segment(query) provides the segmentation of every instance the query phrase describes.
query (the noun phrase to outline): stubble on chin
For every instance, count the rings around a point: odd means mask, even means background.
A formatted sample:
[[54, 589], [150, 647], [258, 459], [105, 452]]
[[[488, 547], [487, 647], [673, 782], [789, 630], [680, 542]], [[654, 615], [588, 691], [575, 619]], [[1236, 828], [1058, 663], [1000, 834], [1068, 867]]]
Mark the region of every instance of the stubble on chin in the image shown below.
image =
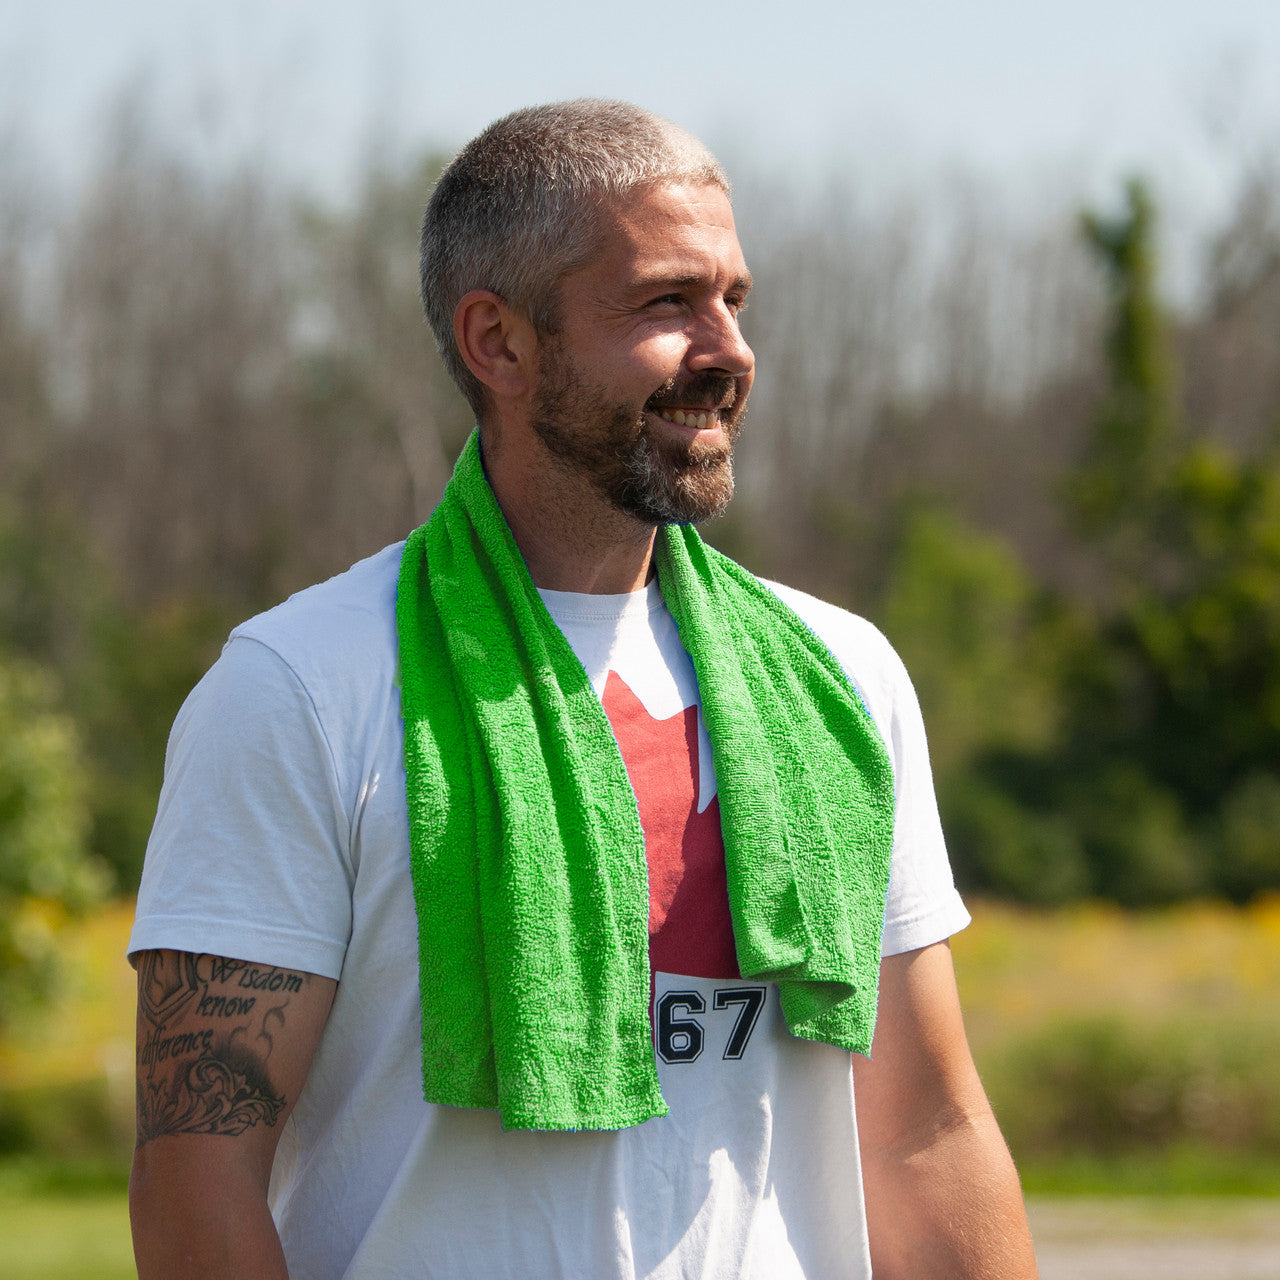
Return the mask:
[[620, 491], [613, 500], [620, 509], [654, 524], [682, 524], [697, 523], [721, 514], [735, 493], [731, 443], [729, 439], [701, 445], [696, 439], [688, 444], [660, 440], [648, 431], [646, 424], [626, 458], [626, 467]]
[[534, 402], [531, 425], [546, 448], [567, 469], [589, 479], [599, 493], [617, 510], [648, 525], [697, 523], [723, 513], [734, 493], [732, 447], [741, 426], [742, 408], [725, 423], [723, 438], [712, 441], [683, 440], [654, 433], [645, 415], [622, 406], [609, 405], [606, 394], [583, 385], [564, 364], [554, 362], [544, 365], [542, 382]]

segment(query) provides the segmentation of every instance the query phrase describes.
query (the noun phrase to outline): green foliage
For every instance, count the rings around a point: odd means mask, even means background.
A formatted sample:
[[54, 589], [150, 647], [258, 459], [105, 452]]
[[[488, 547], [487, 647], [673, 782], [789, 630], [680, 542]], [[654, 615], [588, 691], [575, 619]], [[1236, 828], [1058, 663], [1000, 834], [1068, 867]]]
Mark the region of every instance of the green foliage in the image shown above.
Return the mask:
[[1163, 480], [1163, 471], [1175, 431], [1175, 372], [1167, 325], [1156, 291], [1155, 205], [1144, 184], [1135, 179], [1126, 186], [1126, 210], [1111, 221], [1091, 212], [1083, 215], [1083, 233], [1105, 268], [1111, 292], [1112, 312], [1105, 344], [1111, 383], [1095, 422], [1087, 457], [1071, 478], [1067, 492], [1084, 527], [1090, 534], [1109, 538], [1117, 555], [1126, 560], [1139, 555], [1144, 527]]
[[1209, 1149], [1270, 1158], [1280, 1157], [1280, 1077], [1274, 1069], [1280, 1038], [1275, 1029], [1235, 1024], [1219, 1027], [1176, 1023], [1147, 1025], [1110, 1017], [1056, 1022], [1008, 1048], [983, 1074], [1011, 1149], [1031, 1157], [1159, 1152], [1190, 1143]]
[[957, 875], [965, 888], [1047, 905], [1096, 894], [1130, 905], [1176, 900], [1212, 886], [1201, 843], [1191, 830], [1181, 794], [1141, 760], [1122, 717], [1124, 675], [1133, 666], [1117, 649], [1114, 633], [1091, 623], [1036, 583], [1007, 545], [933, 506], [910, 508], [881, 618], [913, 676], [929, 728], [935, 779]]
[[1059, 792], [1059, 802], [1083, 841], [1092, 873], [1092, 893], [1131, 907], [1187, 899], [1206, 887], [1201, 851], [1188, 828], [1179, 796], [1157, 784], [1146, 772], [1122, 757], [1097, 760], [1092, 769], [1082, 766], [1075, 780], [1067, 780]]
[[56, 927], [62, 911], [81, 909], [99, 898], [107, 887], [102, 868], [89, 856], [86, 843], [88, 817], [79, 740], [74, 723], [59, 708], [55, 684], [48, 672], [25, 660], [0, 658], [0, 1024], [10, 1017], [17, 1002], [44, 993], [55, 971]]
[[104, 1170], [127, 1168], [133, 1147], [132, 1116], [121, 1114], [121, 1108], [107, 1081], [99, 1075], [82, 1079], [16, 1088], [0, 1089], [0, 1157], [30, 1156], [74, 1162], [83, 1167]]
[[[1280, 853], [1263, 826], [1276, 815], [1280, 778], [1280, 444], [1247, 461], [1207, 442], [1179, 443], [1169, 413], [1168, 341], [1154, 296], [1151, 206], [1139, 200], [1122, 232], [1096, 238], [1116, 281], [1117, 317], [1111, 348], [1111, 390], [1097, 420], [1093, 456], [1077, 473], [1077, 499], [1094, 483], [1101, 459], [1126, 492], [1096, 531], [1098, 549], [1113, 572], [1113, 595], [1100, 620], [1099, 641], [1071, 726], [1069, 752], [1097, 797], [1114, 806], [1109, 816], [1097, 805], [1083, 816], [1102, 876], [1098, 890], [1125, 902], [1155, 901], [1208, 890], [1243, 900], [1259, 890], [1280, 886]], [[1135, 427], [1122, 454], [1113, 446], [1119, 405], [1127, 405]]]
[[1129, 905], [1172, 901], [1207, 892], [1242, 899], [1280, 885], [1280, 538], [1280, 442], [1252, 460], [1183, 436], [1174, 406], [1175, 373], [1168, 327], [1155, 292], [1154, 208], [1143, 187], [1133, 183], [1126, 213], [1115, 222], [1086, 217], [1086, 232], [1106, 268], [1112, 291], [1112, 320], [1107, 341], [1109, 380], [1084, 457], [1064, 487], [1068, 505], [1087, 537], [1106, 590], [1089, 603], [1039, 588], [1006, 546], [935, 512], [910, 514], [883, 611], [884, 623], [915, 674], [931, 730], [941, 800], [960, 877], [967, 887], [1046, 904], [1093, 893]]
[[90, 765], [91, 848], [111, 870], [117, 889], [130, 892], [137, 884], [160, 789], [165, 747], [172, 723], [185, 697], [215, 658], [234, 621], [225, 608], [193, 598], [158, 606], [102, 611], [91, 630], [92, 648], [74, 673]]
[[1246, 464], [1201, 447], [1181, 459], [1161, 523], [1164, 553], [1170, 564], [1167, 584], [1145, 584], [1132, 588], [1111, 629], [1117, 653], [1143, 696], [1134, 709], [1133, 744], [1148, 769], [1184, 796], [1196, 813], [1214, 812], [1249, 773], [1280, 771], [1280, 452]]
[[159, 791], [164, 750], [170, 726], [184, 697], [215, 657], [231, 626], [258, 603], [249, 593], [237, 603], [217, 604], [194, 592], [183, 598], [159, 603], [127, 602], [73, 514], [39, 502], [35, 493], [0, 515], [0, 651], [24, 655], [25, 670], [44, 670], [48, 705], [53, 706], [53, 685], [64, 691], [65, 712], [59, 722], [74, 745], [67, 768], [75, 799], [63, 807], [64, 821], [79, 824], [80, 836], [120, 892], [135, 888]]
[[[1059, 1196], [1106, 1196], [1109, 1207], [1115, 1204], [1113, 1197], [1158, 1197], [1153, 1203], [1172, 1214], [1186, 1213], [1186, 1206], [1169, 1197], [1197, 1198], [1193, 1203], [1211, 1221], [1217, 1216], [1201, 1197], [1214, 1197], [1232, 1205], [1234, 1197], [1267, 1198], [1265, 1204], [1280, 1195], [1280, 1157], [1217, 1149], [1200, 1143], [1176, 1143], [1156, 1151], [1058, 1154], [1018, 1157], [1018, 1167], [1023, 1190], [1028, 1197]], [[1236, 1225], [1225, 1212], [1222, 1238], [1237, 1238]]]
[[1010, 788], [983, 776], [980, 765], [976, 764], [942, 790], [940, 797], [954, 869], [961, 887], [1028, 903], [1050, 906], [1094, 893], [1094, 885], [1083, 840], [1070, 814], [1057, 811], [1041, 811], [1022, 803]]
[[1053, 758], [1061, 738], [1068, 669], [1082, 640], [1082, 621], [1040, 587], [1004, 541], [976, 530], [937, 506], [918, 503], [908, 509], [881, 616], [886, 631], [911, 672], [929, 729], [930, 753], [953, 861], [962, 886], [1036, 903], [1057, 903], [1095, 890], [1082, 837], [1069, 817], [1051, 805], [1037, 809], [1022, 792], [1041, 761]]
[[977, 531], [937, 505], [917, 503], [907, 509], [892, 578], [881, 608], [883, 623], [911, 673], [927, 717], [934, 768], [946, 778], [977, 753], [996, 748], [1039, 748], [1053, 739], [1059, 715], [1052, 619], [1045, 594], [1004, 541]]
[[1275, 772], [1258, 772], [1248, 775], [1225, 796], [1210, 831], [1219, 849], [1219, 885], [1229, 897], [1245, 899], [1260, 885], [1280, 884], [1280, 777]]

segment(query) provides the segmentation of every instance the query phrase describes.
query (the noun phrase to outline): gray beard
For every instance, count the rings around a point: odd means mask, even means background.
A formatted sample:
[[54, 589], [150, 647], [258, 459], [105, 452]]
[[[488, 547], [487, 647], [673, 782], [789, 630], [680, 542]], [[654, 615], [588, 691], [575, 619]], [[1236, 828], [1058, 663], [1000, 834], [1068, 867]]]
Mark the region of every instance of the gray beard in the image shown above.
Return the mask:
[[702, 446], [695, 441], [687, 445], [654, 437], [645, 416], [623, 406], [609, 406], [607, 393], [584, 384], [554, 348], [545, 355], [540, 383], [533, 399], [531, 425], [541, 441], [556, 458], [587, 477], [614, 508], [648, 525], [696, 523], [722, 514], [734, 494], [732, 444], [741, 423], [740, 412], [725, 426], [726, 443]]
[[696, 523], [721, 515], [734, 495], [734, 477], [730, 449], [717, 449], [714, 455], [678, 461], [668, 457], [646, 428], [625, 455], [625, 476], [617, 490], [607, 495], [617, 508], [649, 523]]

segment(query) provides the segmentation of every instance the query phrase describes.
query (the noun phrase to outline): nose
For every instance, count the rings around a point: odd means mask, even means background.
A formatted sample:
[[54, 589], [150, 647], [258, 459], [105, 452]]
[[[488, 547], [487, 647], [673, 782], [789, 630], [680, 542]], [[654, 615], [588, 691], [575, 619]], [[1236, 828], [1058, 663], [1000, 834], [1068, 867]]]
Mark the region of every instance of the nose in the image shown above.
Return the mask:
[[723, 300], [716, 299], [699, 311], [686, 363], [692, 372], [722, 372], [740, 381], [752, 378], [754, 369], [754, 353], [742, 335], [736, 311], [730, 309]]

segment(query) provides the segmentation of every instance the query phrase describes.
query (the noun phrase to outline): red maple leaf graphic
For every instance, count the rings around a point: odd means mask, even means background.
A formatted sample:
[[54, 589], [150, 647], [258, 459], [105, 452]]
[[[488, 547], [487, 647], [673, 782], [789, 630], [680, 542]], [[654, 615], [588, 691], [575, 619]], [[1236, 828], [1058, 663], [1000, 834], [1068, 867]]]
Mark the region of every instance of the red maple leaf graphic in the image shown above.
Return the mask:
[[621, 677], [609, 671], [602, 702], [615, 734], [636, 796], [645, 837], [650, 887], [650, 958], [655, 971], [709, 978], [739, 978], [728, 898], [718, 799], [714, 797], [703, 812], [698, 813], [699, 767], [697, 708], [692, 706], [665, 720], [655, 720]]

